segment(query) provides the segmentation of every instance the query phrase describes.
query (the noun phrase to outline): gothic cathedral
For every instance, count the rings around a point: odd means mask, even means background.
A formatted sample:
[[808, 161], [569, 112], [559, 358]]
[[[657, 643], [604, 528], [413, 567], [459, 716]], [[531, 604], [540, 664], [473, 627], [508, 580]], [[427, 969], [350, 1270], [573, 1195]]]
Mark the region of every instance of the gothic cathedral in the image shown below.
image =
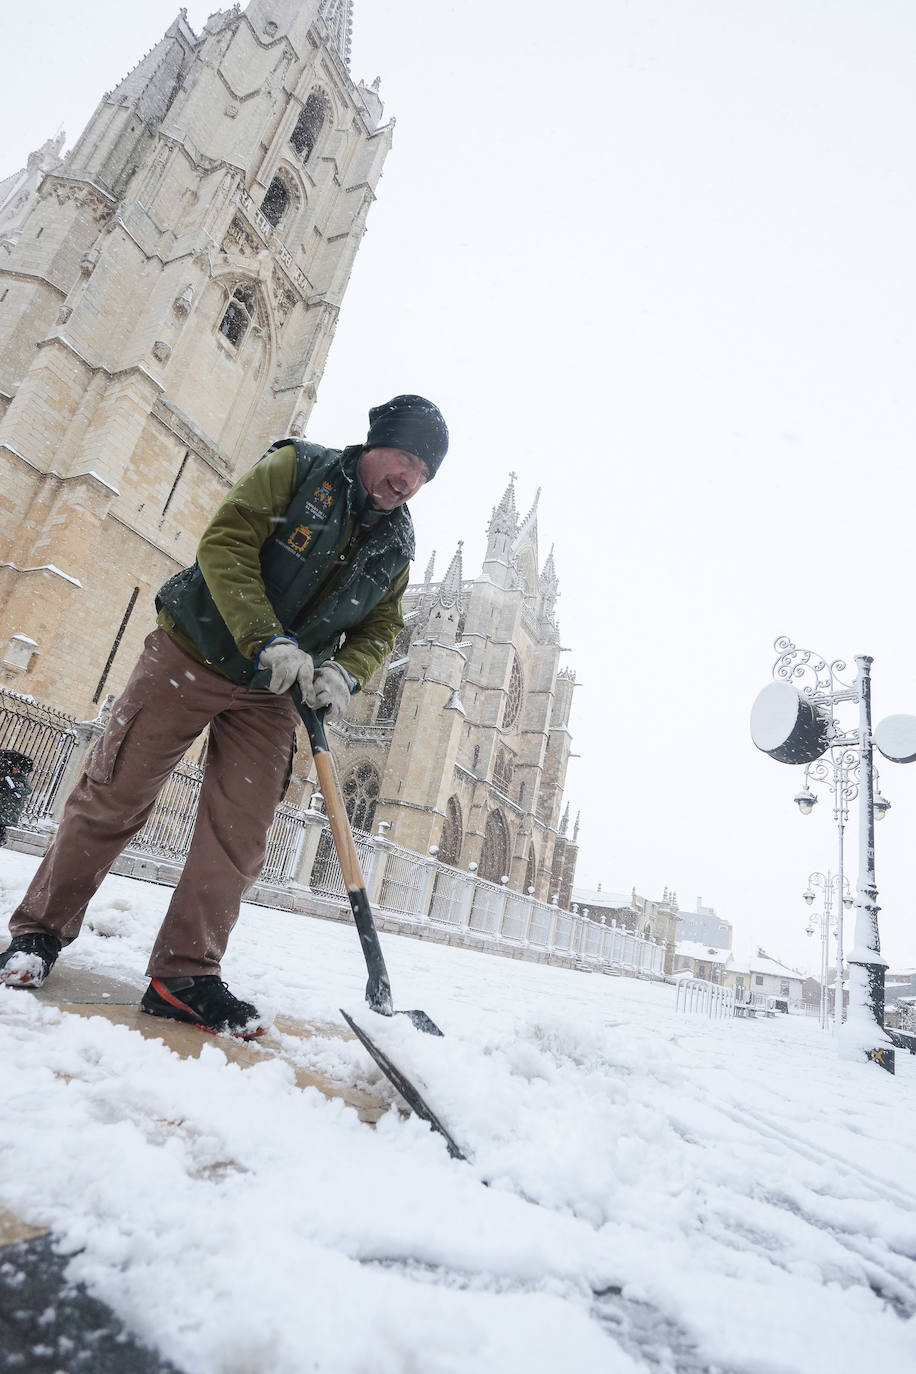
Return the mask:
[[250, 0], [250, 4], [212, 15], [198, 38], [181, 13], [158, 44], [101, 103], [68, 157], [60, 159], [60, 142], [45, 145], [22, 173], [0, 184], [0, 683], [82, 716], [123, 684], [151, 624], [154, 593], [173, 572], [193, 561], [200, 532], [226, 491], [276, 437], [304, 432], [392, 135], [375, 85], [355, 84], [348, 73], [351, 0]]
[[[181, 12], [162, 39], [102, 102], [67, 157], [59, 137], [35, 152], [24, 170], [0, 182], [0, 685], [84, 718], [122, 688], [151, 624], [154, 593], [174, 571], [193, 562], [199, 535], [227, 489], [280, 435], [304, 435], [352, 268], [392, 137], [375, 83], [354, 83], [348, 69], [352, 0], [252, 0], [211, 16], [198, 37]], [[406, 625], [391, 656], [333, 737], [353, 825], [380, 829], [398, 844], [568, 907], [578, 849], [563, 804], [574, 674], [560, 669], [553, 552], [539, 564], [536, 504], [520, 519], [513, 480], [492, 514], [482, 574], [465, 579], [460, 546], [440, 581], [432, 564], [405, 596]], [[304, 803], [313, 784], [299, 776], [290, 799]]]

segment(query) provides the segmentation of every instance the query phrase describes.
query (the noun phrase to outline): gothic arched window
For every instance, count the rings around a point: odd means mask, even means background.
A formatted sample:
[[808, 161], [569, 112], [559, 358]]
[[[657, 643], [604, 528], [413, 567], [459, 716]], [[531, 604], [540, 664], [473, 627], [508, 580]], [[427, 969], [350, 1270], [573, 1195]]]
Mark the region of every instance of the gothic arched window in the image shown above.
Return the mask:
[[496, 883], [508, 873], [509, 853], [509, 840], [507, 826], [500, 812], [492, 810], [488, 816], [485, 828], [483, 845], [478, 872], [480, 877]]
[[233, 346], [237, 347], [246, 333], [254, 316], [254, 287], [242, 285], [235, 288], [232, 297], [220, 323], [219, 330]]
[[493, 770], [493, 784], [501, 793], [508, 794], [512, 783], [514, 767], [513, 755], [500, 744], [497, 748]]
[[410, 648], [413, 631], [413, 626], [405, 626], [397, 635], [393, 648], [391, 658], [394, 662], [407, 657]]
[[261, 205], [261, 212], [271, 225], [277, 227], [290, 205], [290, 193], [282, 178], [278, 176], [273, 178], [268, 188]]
[[395, 720], [406, 670], [403, 668], [393, 671], [389, 668], [385, 681], [376, 720], [381, 724], [390, 722]]
[[513, 659], [503, 716], [502, 725], [503, 729], [512, 727], [518, 719], [521, 707], [523, 690], [521, 669], [517, 655], [513, 653]]
[[537, 870], [535, 853], [533, 845], [529, 849], [524, 886], [527, 893], [536, 887]]
[[354, 766], [342, 784], [342, 790], [347, 814], [354, 829], [366, 831], [371, 830], [380, 787], [379, 774], [371, 763], [365, 761]]
[[459, 861], [463, 839], [463, 826], [460, 805], [454, 796], [449, 798], [446, 807], [446, 814], [439, 846], [438, 858], [440, 862], [452, 865], [456, 865]]
[[291, 144], [304, 163], [308, 161], [323, 126], [326, 115], [325, 101], [317, 92], [311, 92], [299, 117], [290, 139]]

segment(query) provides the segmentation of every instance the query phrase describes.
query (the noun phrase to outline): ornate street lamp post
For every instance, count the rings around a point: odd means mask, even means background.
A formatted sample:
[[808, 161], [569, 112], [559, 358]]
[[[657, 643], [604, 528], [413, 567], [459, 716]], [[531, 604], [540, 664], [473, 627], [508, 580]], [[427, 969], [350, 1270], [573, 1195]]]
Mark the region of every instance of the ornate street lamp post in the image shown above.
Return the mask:
[[[838, 874], [836, 882], [844, 888], [844, 898], [837, 905], [836, 983], [838, 991], [835, 1001], [835, 1024], [838, 1035], [843, 1020], [844, 928], [842, 907], [852, 907], [853, 899], [845, 896], [848, 885], [845, 875], [845, 829], [849, 814], [849, 803], [857, 798], [859, 789], [858, 777], [859, 759], [856, 750], [838, 747], [831, 750], [831, 762], [829, 766], [823, 759], [809, 763], [805, 769], [803, 789], [793, 798], [802, 815], [810, 815], [819, 798], [811, 791], [812, 784], [830, 786], [833, 796], [833, 813], [837, 828], [837, 854]], [[873, 806], [876, 819], [882, 819], [890, 808], [890, 804], [877, 790], [878, 774], [874, 769], [875, 787]]]
[[[848, 887], [848, 883], [840, 874], [834, 875], [828, 870], [826, 875], [818, 871], [809, 874], [808, 889], [802, 894], [805, 902], [811, 907], [816, 899], [815, 886], [823, 889], [823, 910], [817, 918], [821, 936], [820, 1004], [819, 1013], [821, 1029], [826, 1029], [829, 1021], [827, 987], [829, 964], [829, 945], [834, 887], [837, 893], [836, 935], [837, 939], [837, 977], [835, 995], [835, 1022], [838, 1031], [842, 1024], [843, 1012], [842, 947], [843, 907], [852, 907], [853, 899]], [[812, 936], [815, 928], [813, 914], [807, 928], [807, 933]]]
[[[871, 656], [857, 655], [855, 681], [847, 680], [847, 664], [841, 660], [828, 661], [811, 651], [799, 649], [785, 636], [774, 642], [778, 656], [772, 671], [774, 680], [759, 694], [751, 714], [751, 734], [756, 747], [785, 764], [811, 764], [829, 753], [836, 773], [843, 775], [842, 755], [851, 754], [858, 768], [859, 871], [857, 884], [855, 938], [848, 956], [850, 997], [846, 1023], [840, 1036], [842, 1054], [852, 1058], [862, 1054], [894, 1073], [893, 1042], [884, 1029], [884, 972], [887, 964], [880, 951], [874, 841], [874, 818], [889, 807], [875, 792], [873, 746], [894, 762], [916, 762], [916, 716], [891, 716], [871, 731]], [[858, 726], [844, 729], [835, 713], [844, 702], [858, 704]], [[802, 811], [813, 807], [809, 787], [795, 797]], [[836, 994], [841, 1001], [841, 983]]]

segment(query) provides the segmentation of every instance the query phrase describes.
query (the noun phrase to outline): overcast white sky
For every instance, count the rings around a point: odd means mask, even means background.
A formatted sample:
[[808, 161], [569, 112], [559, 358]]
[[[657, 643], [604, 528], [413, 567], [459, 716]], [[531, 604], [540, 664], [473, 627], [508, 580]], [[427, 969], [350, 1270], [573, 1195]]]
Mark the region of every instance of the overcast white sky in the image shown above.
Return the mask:
[[[749, 708], [769, 678], [780, 633], [833, 659], [873, 654], [875, 716], [916, 711], [912, 536], [914, 439], [916, 8], [907, 0], [584, 0], [572, 7], [532, 0], [355, 0], [353, 77], [375, 78], [397, 129], [310, 429], [311, 437], [337, 445], [363, 437], [367, 407], [403, 389], [429, 394], [447, 414], [453, 446], [437, 480], [415, 501], [420, 573], [435, 547], [441, 572], [461, 538], [468, 575], [480, 569], [488, 517], [513, 469], [523, 510], [540, 487], [541, 561], [555, 544], [565, 661], [578, 675], [568, 799], [582, 814], [579, 884], [658, 897], [667, 884], [687, 910], [700, 898], [734, 923], [738, 953], [759, 944], [789, 964], [818, 966], [801, 895], [811, 871], [834, 867], [835, 833], [828, 796], [806, 821], [791, 803], [802, 776], [756, 752], [749, 738]], [[170, 0], [129, 7], [111, 0], [39, 0], [5, 14], [0, 94], [1, 176], [63, 124], [70, 146], [100, 99], [158, 38], [178, 11]], [[877, 867], [883, 948], [893, 965], [916, 965], [916, 769], [884, 764], [880, 785], [894, 807], [878, 831]], [[187, 17], [198, 32], [213, 7], [193, 3]], [[854, 882], [858, 852], [852, 817], [847, 871]]]

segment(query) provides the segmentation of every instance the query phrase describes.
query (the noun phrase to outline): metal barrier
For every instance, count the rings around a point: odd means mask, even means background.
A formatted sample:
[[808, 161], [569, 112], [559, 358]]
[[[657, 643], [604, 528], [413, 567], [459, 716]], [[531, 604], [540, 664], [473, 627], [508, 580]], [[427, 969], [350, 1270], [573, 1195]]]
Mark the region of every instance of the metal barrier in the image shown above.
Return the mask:
[[203, 772], [199, 765], [184, 760], [177, 765], [160, 792], [153, 811], [140, 831], [131, 842], [130, 848], [166, 858], [184, 859], [188, 852], [195, 822]]
[[[310, 888], [317, 893], [346, 898], [347, 890], [338, 859], [329, 825], [325, 825], [320, 837], [309, 881]], [[371, 837], [365, 832], [354, 830], [353, 836], [361, 869], [366, 880], [371, 871], [372, 857]]]
[[609, 926], [482, 879], [470, 873], [397, 847], [388, 841], [372, 840], [378, 862], [384, 865], [376, 904], [380, 911], [412, 921], [469, 933], [495, 944], [562, 954], [574, 959], [578, 966], [631, 971], [663, 978], [666, 947], [618, 927]]
[[[415, 925], [428, 924], [474, 935], [488, 942], [565, 956], [580, 966], [664, 976], [665, 947], [619, 927], [605, 925], [515, 891], [356, 830], [354, 840], [367, 889], [374, 890], [373, 879], [380, 864], [378, 890], [372, 899], [379, 909]], [[23, 823], [33, 825], [49, 817], [63, 777], [85, 728], [71, 717], [0, 687], [0, 748], [15, 749], [33, 758], [32, 791], [23, 813]], [[200, 766], [187, 760], [179, 764], [166, 781], [145, 824], [129, 849], [181, 862], [188, 856], [204, 773]], [[269, 831], [262, 879], [277, 885], [303, 879], [299, 871], [308, 828], [317, 818], [297, 807], [281, 802]], [[345, 886], [329, 826], [324, 823], [309, 876], [309, 888], [317, 894], [346, 899]]]
[[39, 703], [30, 697], [0, 687], [0, 749], [16, 750], [32, 759], [32, 771], [27, 775], [31, 790], [23, 809], [22, 822], [27, 825], [46, 819], [50, 814], [68, 763], [76, 745], [75, 718]]
[[735, 1006], [735, 990], [703, 980], [687, 978], [677, 980], [675, 1011], [684, 1013], [705, 1015], [709, 1018], [733, 1017]]
[[288, 803], [280, 803], [269, 832], [266, 855], [261, 877], [270, 882], [282, 883], [287, 881], [295, 875], [305, 834], [306, 822], [302, 810]]

